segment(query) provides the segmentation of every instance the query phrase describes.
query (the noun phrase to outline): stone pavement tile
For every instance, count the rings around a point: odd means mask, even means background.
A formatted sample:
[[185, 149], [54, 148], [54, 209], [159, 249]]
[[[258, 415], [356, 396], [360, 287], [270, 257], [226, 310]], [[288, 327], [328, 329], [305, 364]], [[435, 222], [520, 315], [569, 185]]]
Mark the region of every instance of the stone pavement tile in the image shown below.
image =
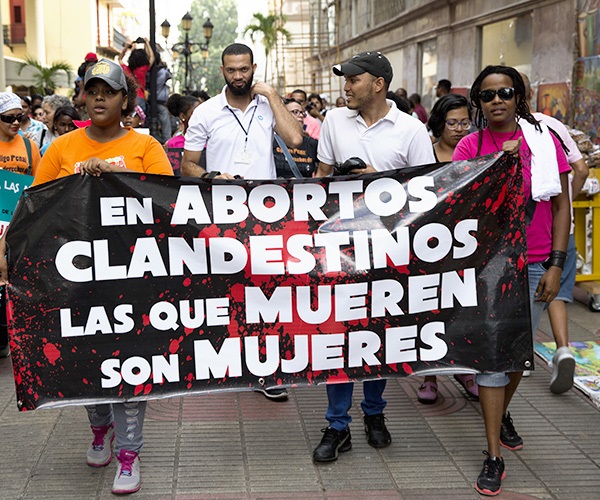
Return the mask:
[[433, 489], [442, 488], [452, 489], [465, 487], [466, 483], [465, 479], [456, 466], [448, 458], [444, 461], [425, 461], [419, 458], [408, 461], [408, 460], [401, 463], [387, 463], [388, 467], [396, 483], [401, 491], [406, 488]]
[[319, 464], [317, 467], [323, 488], [327, 491], [344, 490], [363, 490], [367, 491], [373, 489], [392, 490], [396, 490], [396, 485], [387, 468], [383, 466], [382, 461], [378, 460], [374, 457], [369, 458], [362, 453], [353, 451], [345, 453], [335, 462], [328, 464]]
[[434, 499], [455, 500], [478, 500], [481, 498], [473, 488], [468, 488], [455, 490], [435, 489], [418, 489], [415, 488], [411, 489], [402, 489], [401, 492], [403, 500], [430, 500]]
[[19, 475], [10, 473], [6, 474], [0, 472], [2, 479], [2, 486], [0, 489], [0, 500], [13, 500], [22, 497], [23, 492], [29, 476], [21, 477]]
[[233, 494], [229, 493], [209, 493], [199, 494], [201, 493], [190, 494], [184, 493], [175, 495], [173, 498], [169, 497], [169, 498], [163, 500], [250, 500], [250, 497], [246, 493], [238, 492]]
[[249, 500], [299, 500], [325, 500], [325, 498], [330, 498], [327, 493], [327, 497], [321, 492], [316, 492], [302, 491], [296, 492], [284, 491], [276, 492], [263, 492], [257, 493], [251, 492], [248, 496]]
[[327, 491], [325, 499], [330, 500], [382, 500], [405, 500], [405, 497], [398, 492], [386, 490], [376, 490], [374, 491]]
[[178, 467], [176, 479], [177, 483], [176, 489], [178, 493], [189, 493], [196, 492], [200, 493], [215, 492], [247, 492], [245, 465], [241, 462], [234, 462], [229, 465], [221, 464], [215, 466], [211, 466], [204, 464], [200, 467], [196, 464], [192, 464]]

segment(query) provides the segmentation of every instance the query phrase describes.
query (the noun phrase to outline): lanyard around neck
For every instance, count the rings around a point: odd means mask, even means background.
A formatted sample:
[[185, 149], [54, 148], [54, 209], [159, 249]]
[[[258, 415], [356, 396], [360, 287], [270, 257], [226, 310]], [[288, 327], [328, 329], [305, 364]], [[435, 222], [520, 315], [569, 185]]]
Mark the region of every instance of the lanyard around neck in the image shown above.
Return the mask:
[[244, 152], [246, 149], [247, 144], [248, 140], [248, 137], [250, 130], [258, 105], [257, 104], [254, 108], [250, 121], [248, 125], [248, 129], [246, 130], [240, 120], [235, 113], [230, 107], [227, 108], [232, 114], [236, 120], [243, 131], [245, 135]]

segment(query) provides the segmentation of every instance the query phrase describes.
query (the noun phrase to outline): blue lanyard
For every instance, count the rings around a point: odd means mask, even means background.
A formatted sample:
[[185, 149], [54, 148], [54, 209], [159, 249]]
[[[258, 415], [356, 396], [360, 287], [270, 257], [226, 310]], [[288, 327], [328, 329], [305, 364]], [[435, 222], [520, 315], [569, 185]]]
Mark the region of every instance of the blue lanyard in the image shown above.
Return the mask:
[[232, 109], [228, 107], [227, 109], [231, 112], [238, 123], [239, 125], [242, 129], [245, 135], [245, 138], [244, 151], [246, 151], [247, 144], [248, 140], [248, 137], [251, 125], [258, 106], [258, 102], [257, 104], [254, 108], [248, 127], [248, 129], [246, 130], [240, 120]]

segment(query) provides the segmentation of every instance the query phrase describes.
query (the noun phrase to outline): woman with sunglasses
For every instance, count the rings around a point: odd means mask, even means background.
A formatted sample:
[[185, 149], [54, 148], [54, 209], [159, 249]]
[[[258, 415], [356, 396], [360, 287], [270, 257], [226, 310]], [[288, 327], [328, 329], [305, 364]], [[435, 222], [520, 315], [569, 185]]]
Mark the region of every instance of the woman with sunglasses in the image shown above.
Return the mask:
[[[16, 94], [8, 92], [0, 92], [0, 169], [20, 174], [35, 174], [40, 160], [40, 153], [35, 143], [19, 134], [21, 123], [24, 117], [21, 98]], [[4, 287], [0, 287], [0, 359], [9, 356], [7, 323], [6, 318], [6, 305], [4, 291]], [[2, 244], [0, 258], [4, 257], [4, 248]]]
[[27, 149], [25, 139], [19, 133], [21, 122], [25, 116], [23, 111], [21, 98], [16, 94], [8, 92], [0, 92], [0, 168], [21, 174], [35, 174], [38, 165], [40, 161], [40, 154], [37, 145], [32, 141], [28, 140], [31, 152], [29, 155]]
[[[454, 151], [459, 141], [468, 134], [471, 126], [471, 114], [467, 98], [458, 94], [447, 94], [440, 98], [433, 107], [428, 122], [428, 126], [436, 140], [433, 146], [434, 154], [437, 162], [450, 162]], [[438, 398], [438, 392], [437, 377], [434, 375], [425, 377], [417, 392], [418, 401], [423, 404], [434, 404]], [[475, 376], [471, 374], [462, 374], [453, 376], [465, 390], [470, 397], [478, 399], [478, 388], [475, 382]]]
[[[470, 97], [478, 132], [468, 135], [459, 142], [453, 155], [452, 160], [465, 160], [500, 151], [518, 156], [523, 175], [527, 214], [532, 214], [526, 230], [532, 332], [536, 332], [542, 312], [558, 293], [562, 269], [565, 261], [570, 219], [567, 176], [570, 169], [560, 142], [546, 127], [535, 120], [530, 111], [523, 79], [515, 68], [500, 66], [488, 66], [479, 75], [471, 88]], [[476, 378], [485, 426], [488, 450], [484, 452], [487, 456], [475, 487], [479, 493], [492, 496], [501, 492], [501, 481], [505, 474], [504, 462], [501, 455], [500, 446], [513, 450], [522, 449], [523, 441], [516, 431], [507, 408], [522, 376], [522, 371], [509, 373], [479, 373]]]
[[[163, 149], [156, 139], [121, 126], [122, 111], [131, 112], [136, 104], [136, 86], [134, 80], [126, 79], [122, 68], [111, 60], [102, 59], [85, 73], [86, 108], [92, 124], [63, 135], [54, 140], [41, 161], [34, 180], [34, 186], [73, 174], [99, 176], [104, 173], [131, 172], [142, 172], [152, 174], [172, 175], [171, 167]], [[118, 494], [133, 493], [141, 488], [139, 453], [143, 445], [143, 427], [146, 401], [90, 405], [86, 407], [94, 438], [86, 453], [87, 465], [94, 467], [108, 466], [113, 457], [112, 444], [115, 440], [114, 454], [117, 460], [117, 470], [111, 492]], [[4, 238], [0, 242], [0, 285], [8, 281]]]

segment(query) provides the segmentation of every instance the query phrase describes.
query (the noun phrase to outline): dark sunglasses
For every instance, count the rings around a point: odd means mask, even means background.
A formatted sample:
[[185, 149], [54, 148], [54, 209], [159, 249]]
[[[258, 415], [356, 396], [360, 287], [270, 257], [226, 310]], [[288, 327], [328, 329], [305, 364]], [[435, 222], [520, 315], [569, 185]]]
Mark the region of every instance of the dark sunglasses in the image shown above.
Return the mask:
[[479, 99], [486, 103], [492, 102], [497, 94], [504, 102], [510, 100], [514, 97], [514, 88], [510, 87], [504, 87], [497, 90], [484, 90], [479, 93]]
[[1, 115], [0, 113], [0, 120], [5, 123], [10, 124], [14, 123], [16, 121], [21, 122], [24, 116], [24, 114], [14, 115]]

